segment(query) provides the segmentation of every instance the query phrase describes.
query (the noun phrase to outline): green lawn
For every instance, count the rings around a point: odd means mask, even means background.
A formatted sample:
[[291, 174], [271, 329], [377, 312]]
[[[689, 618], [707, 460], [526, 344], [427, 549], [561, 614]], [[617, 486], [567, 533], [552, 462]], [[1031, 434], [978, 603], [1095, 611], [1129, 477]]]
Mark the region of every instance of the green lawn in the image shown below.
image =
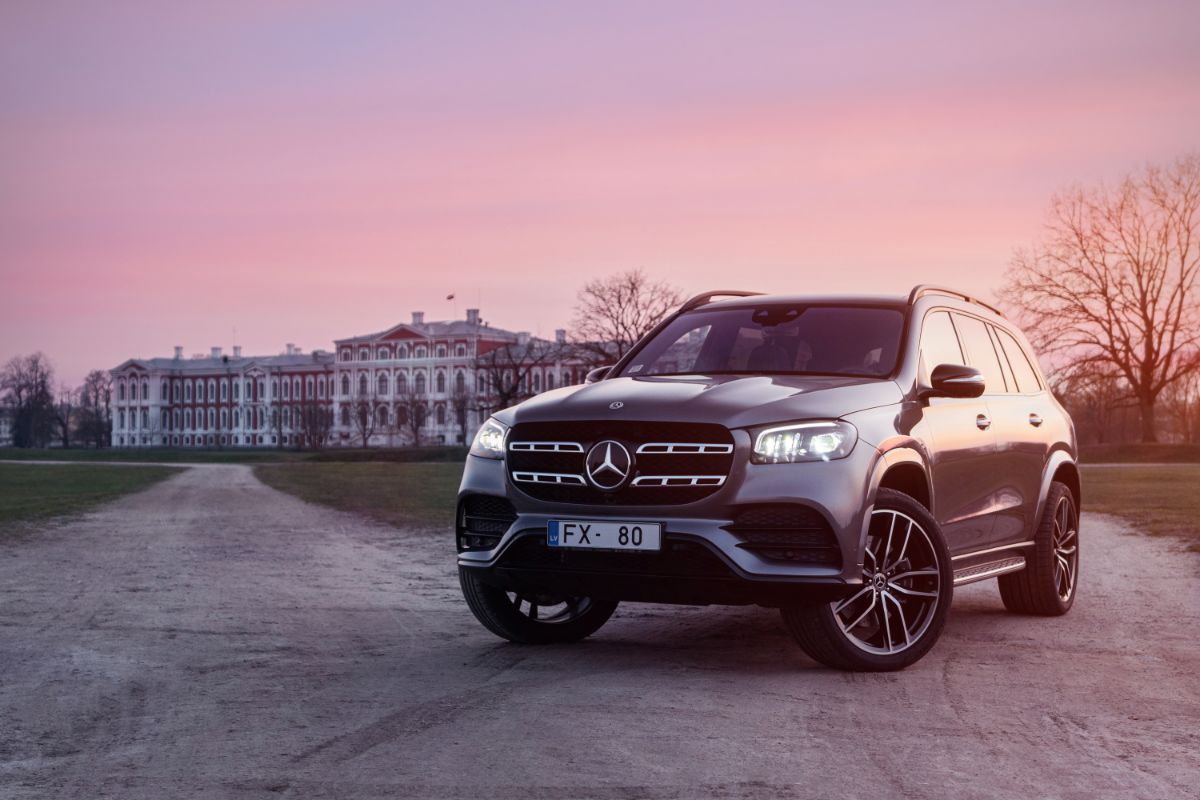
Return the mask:
[[458, 484], [462, 473], [462, 463], [309, 463], [259, 465], [254, 468], [255, 475], [267, 485], [309, 501], [360, 514], [378, 521], [398, 527], [452, 528]]
[[0, 526], [78, 512], [125, 494], [143, 489], [176, 473], [179, 469], [157, 466], [134, 467], [75, 464], [0, 464]]
[[97, 461], [112, 461], [132, 463], [239, 463], [322, 462], [388, 462], [441, 461], [461, 463], [466, 457], [466, 448], [456, 446], [428, 446], [417, 448], [334, 448], [316, 451], [302, 451], [290, 449], [253, 449], [247, 448], [213, 449], [169, 448], [69, 449], [34, 449], [6, 448], [0, 451], [0, 460], [45, 460], [78, 462]]
[[1200, 552], [1200, 464], [1175, 466], [1083, 467], [1083, 505], [1085, 510], [1116, 515], [1128, 519], [1140, 531], [1154, 535], [1171, 535], [1180, 537], [1189, 543], [1189, 549]]

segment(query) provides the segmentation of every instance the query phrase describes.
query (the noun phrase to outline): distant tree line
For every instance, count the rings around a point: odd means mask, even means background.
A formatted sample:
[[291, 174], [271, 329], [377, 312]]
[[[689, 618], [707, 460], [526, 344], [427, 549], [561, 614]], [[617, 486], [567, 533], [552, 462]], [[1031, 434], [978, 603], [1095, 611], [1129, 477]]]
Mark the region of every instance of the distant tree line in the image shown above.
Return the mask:
[[0, 414], [6, 414], [13, 446], [25, 448], [43, 448], [53, 444], [68, 447], [74, 446], [105, 447], [111, 442], [111, 377], [107, 372], [99, 370], [91, 371], [80, 386], [73, 388], [61, 384], [56, 390], [53, 364], [42, 352], [14, 357], [0, 370]]

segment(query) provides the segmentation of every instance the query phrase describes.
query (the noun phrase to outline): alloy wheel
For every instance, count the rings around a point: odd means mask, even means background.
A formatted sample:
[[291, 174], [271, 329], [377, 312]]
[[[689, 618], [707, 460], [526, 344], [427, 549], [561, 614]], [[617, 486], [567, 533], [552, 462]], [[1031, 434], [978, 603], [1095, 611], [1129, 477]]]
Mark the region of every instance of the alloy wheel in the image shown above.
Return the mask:
[[877, 509], [872, 515], [864, 560], [862, 588], [847, 598], [830, 604], [834, 618], [849, 642], [868, 653], [888, 655], [904, 651], [919, 641], [933, 620], [942, 589], [937, 552], [929, 535], [919, 522], [902, 512], [889, 509]]
[[505, 593], [510, 603], [519, 614], [533, 622], [548, 624], [560, 624], [570, 622], [581, 617], [592, 605], [589, 597], [570, 597], [566, 598], [550, 595], [529, 595], [510, 591]]
[[1070, 599], [1075, 587], [1078, 563], [1078, 526], [1073, 504], [1069, 497], [1063, 496], [1059, 501], [1055, 511], [1052, 543], [1055, 561], [1054, 568], [1054, 585], [1060, 599], [1066, 601]]

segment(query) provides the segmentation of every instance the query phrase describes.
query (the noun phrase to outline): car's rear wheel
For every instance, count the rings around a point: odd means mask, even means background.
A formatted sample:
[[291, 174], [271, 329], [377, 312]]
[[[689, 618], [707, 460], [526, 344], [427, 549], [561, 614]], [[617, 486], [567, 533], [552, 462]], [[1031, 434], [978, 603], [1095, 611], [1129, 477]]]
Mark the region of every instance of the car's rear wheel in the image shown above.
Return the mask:
[[555, 595], [509, 591], [485, 583], [478, 578], [474, 570], [459, 567], [460, 584], [468, 606], [479, 621], [494, 634], [510, 641], [527, 644], [544, 644], [574, 642], [587, 637], [603, 626], [617, 608], [618, 602], [597, 600], [586, 597], [567, 597]]
[[939, 638], [952, 599], [953, 573], [948, 551], [937, 522], [922, 505], [908, 495], [889, 489], [880, 489], [872, 512], [863, 567], [863, 584], [843, 599], [827, 604], [799, 605], [782, 609], [784, 623], [802, 649], [812, 658], [833, 668], [860, 671], [882, 671], [902, 669], [919, 660]]
[[1073, 495], [1065, 483], [1053, 482], [1050, 487], [1042, 517], [1024, 570], [1000, 577], [998, 581], [1002, 600], [1009, 612], [1053, 616], [1065, 614], [1073, 605], [1078, 584], [1079, 566], [1079, 534], [1078, 513]]

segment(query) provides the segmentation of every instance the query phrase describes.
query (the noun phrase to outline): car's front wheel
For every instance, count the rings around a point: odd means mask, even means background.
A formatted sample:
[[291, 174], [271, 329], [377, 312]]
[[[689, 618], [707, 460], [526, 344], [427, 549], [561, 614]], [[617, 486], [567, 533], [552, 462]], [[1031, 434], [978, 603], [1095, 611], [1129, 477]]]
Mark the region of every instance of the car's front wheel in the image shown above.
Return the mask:
[[949, 553], [939, 527], [927, 509], [908, 495], [889, 489], [880, 489], [871, 516], [864, 558], [862, 585], [843, 599], [830, 603], [782, 608], [783, 621], [791, 634], [808, 655], [827, 666], [854, 671], [882, 671], [902, 669], [919, 660], [939, 638], [952, 600], [953, 574]]
[[618, 602], [597, 600], [586, 597], [575, 597], [508, 591], [480, 581], [474, 570], [459, 567], [460, 584], [468, 606], [478, 620], [490, 631], [500, 637], [514, 642], [528, 644], [545, 644], [574, 642], [587, 637], [604, 625], [617, 608]]

